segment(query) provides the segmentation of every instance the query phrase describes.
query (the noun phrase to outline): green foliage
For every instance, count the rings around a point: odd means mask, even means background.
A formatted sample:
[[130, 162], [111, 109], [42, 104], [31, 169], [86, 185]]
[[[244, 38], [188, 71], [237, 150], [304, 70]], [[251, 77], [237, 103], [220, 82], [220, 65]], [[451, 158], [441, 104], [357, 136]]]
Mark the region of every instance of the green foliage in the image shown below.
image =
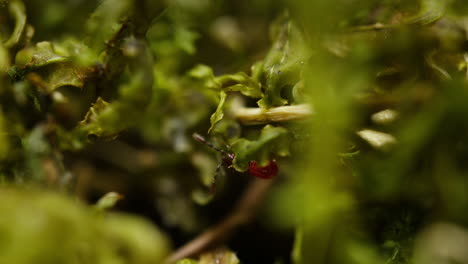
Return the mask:
[[236, 156], [234, 157], [233, 165], [236, 170], [242, 171], [246, 170], [250, 161], [255, 160], [259, 162], [259, 166], [264, 166], [269, 163], [272, 154], [279, 157], [283, 157], [289, 155], [288, 140], [288, 132], [285, 128], [268, 125], [261, 130], [260, 135], [257, 140], [253, 140], [253, 141], [242, 138], [233, 142], [232, 148]]
[[[317, 0], [269, 1], [204, 1], [103, 0], [60, 1], [0, 0], [0, 243], [0, 263], [161, 263], [169, 251], [169, 239], [180, 244], [209, 228], [230, 210], [241, 210], [241, 222], [254, 221], [249, 209], [260, 215], [251, 229], [230, 230], [212, 245], [224, 240], [233, 251], [220, 249], [178, 262], [182, 264], [240, 263], [238, 256], [246, 257], [246, 263], [421, 263], [422, 258], [465, 263], [464, 255], [457, 252], [459, 241], [468, 241], [467, 148], [468, 80], [466, 4], [460, 0], [378, 1]], [[234, 196], [244, 201], [263, 193], [259, 188], [239, 198], [250, 176], [246, 171], [253, 160], [263, 167], [275, 159], [280, 171], [265, 205], [257, 210], [258, 204], [230, 208]], [[193, 140], [192, 133], [208, 131], [207, 142], [222, 150], [220, 154]], [[144, 218], [150, 218], [169, 234], [164, 235]], [[138, 217], [108, 211], [138, 211]], [[267, 243], [260, 240], [262, 229], [268, 229]], [[278, 246], [266, 254], [258, 247]], [[259, 178], [252, 186], [270, 186]], [[74, 201], [79, 198], [95, 207], [90, 207]], [[441, 241], [447, 242], [451, 249], [445, 251]], [[237, 232], [234, 240], [229, 240], [231, 231]], [[437, 230], [446, 230], [450, 235], [439, 234]], [[287, 233], [290, 239], [284, 239], [279, 233]]]
[[281, 106], [287, 104], [289, 101], [282, 97], [283, 90], [294, 86], [299, 80], [301, 70], [307, 59], [307, 54], [304, 45], [304, 40], [302, 34], [292, 21], [279, 20], [272, 30], [274, 41], [272, 47], [262, 63], [261, 70], [257, 77], [264, 85], [265, 95], [262, 99], [258, 101], [258, 105], [263, 108], [269, 108], [273, 106]]

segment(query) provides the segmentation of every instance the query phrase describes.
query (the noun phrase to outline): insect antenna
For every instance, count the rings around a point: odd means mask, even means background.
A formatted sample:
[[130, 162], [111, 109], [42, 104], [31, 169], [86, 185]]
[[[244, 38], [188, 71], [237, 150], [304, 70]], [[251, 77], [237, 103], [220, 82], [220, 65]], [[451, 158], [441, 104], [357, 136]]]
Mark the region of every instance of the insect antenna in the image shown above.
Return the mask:
[[222, 168], [231, 166], [232, 162], [234, 158], [234, 154], [228, 152], [215, 146], [211, 143], [207, 141], [204, 137], [197, 133], [193, 133], [193, 138], [197, 141], [206, 145], [222, 154], [222, 162], [217, 165], [216, 170], [211, 183], [210, 190], [211, 193], [215, 193], [217, 181]]
[[201, 143], [205, 144], [211, 148], [225, 155], [230, 155], [227, 152], [215, 146], [211, 143], [207, 141], [204, 137], [197, 133], [194, 133], [193, 136], [194, 139]]
[[216, 192], [216, 187], [219, 175], [221, 173], [221, 169], [223, 165], [221, 162], [216, 168], [215, 173], [212, 179], [212, 181], [210, 185], [210, 193], [213, 194]]

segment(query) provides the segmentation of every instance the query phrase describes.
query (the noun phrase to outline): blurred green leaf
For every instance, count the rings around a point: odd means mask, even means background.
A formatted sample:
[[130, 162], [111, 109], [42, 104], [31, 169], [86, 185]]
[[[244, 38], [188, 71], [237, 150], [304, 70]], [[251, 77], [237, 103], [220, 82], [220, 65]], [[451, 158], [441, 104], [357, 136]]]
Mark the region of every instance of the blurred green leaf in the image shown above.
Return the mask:
[[169, 251], [169, 243], [163, 234], [148, 222], [138, 217], [121, 214], [110, 214], [104, 218], [99, 217], [92, 213], [92, 210], [69, 198], [62, 195], [37, 190], [33, 188], [21, 190], [3, 187], [0, 193], [1, 200], [0, 211], [3, 216], [0, 220], [0, 231], [3, 235], [0, 239], [0, 262], [7, 263], [27, 264], [32, 262], [39, 261], [46, 263], [80, 263], [84, 261], [90, 263], [128, 263], [143, 264], [162, 261]]
[[190, 30], [183, 27], [178, 27], [176, 28], [175, 37], [175, 42], [180, 48], [186, 52], [191, 55], [195, 53], [196, 51], [195, 43], [199, 36], [200, 35], [195, 32]]

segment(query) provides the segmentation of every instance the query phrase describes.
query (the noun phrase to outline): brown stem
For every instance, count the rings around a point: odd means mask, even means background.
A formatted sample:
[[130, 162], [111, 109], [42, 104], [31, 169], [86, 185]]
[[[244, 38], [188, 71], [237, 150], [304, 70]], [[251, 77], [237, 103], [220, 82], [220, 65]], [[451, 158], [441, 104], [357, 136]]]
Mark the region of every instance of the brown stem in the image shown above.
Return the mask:
[[246, 190], [234, 209], [234, 211], [218, 224], [208, 229], [197, 237], [180, 248], [167, 258], [165, 264], [173, 263], [181, 259], [199, 254], [207, 249], [216, 245], [226, 240], [235, 229], [251, 221], [255, 216], [258, 209], [265, 197], [267, 192], [272, 184], [273, 180], [254, 179]]

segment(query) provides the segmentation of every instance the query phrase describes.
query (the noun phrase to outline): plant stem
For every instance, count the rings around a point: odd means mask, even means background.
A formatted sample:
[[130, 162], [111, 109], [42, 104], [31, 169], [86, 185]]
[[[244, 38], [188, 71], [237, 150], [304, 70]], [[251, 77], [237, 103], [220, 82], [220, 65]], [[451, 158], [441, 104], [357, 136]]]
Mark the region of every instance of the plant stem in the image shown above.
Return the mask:
[[169, 256], [164, 263], [167, 264], [174, 263], [181, 259], [197, 255], [210, 248], [220, 244], [227, 239], [234, 230], [243, 225], [251, 221], [255, 216], [258, 211], [258, 207], [262, 204], [267, 192], [272, 184], [273, 180], [254, 179], [250, 184], [239, 201], [231, 214], [218, 224], [208, 229], [197, 237], [187, 243]]
[[248, 108], [244, 107], [235, 109], [233, 115], [244, 124], [265, 124], [273, 122], [282, 122], [305, 119], [309, 117], [313, 114], [312, 108], [307, 104], [299, 104], [301, 105], [284, 106], [276, 107], [268, 109], [254, 108]]

